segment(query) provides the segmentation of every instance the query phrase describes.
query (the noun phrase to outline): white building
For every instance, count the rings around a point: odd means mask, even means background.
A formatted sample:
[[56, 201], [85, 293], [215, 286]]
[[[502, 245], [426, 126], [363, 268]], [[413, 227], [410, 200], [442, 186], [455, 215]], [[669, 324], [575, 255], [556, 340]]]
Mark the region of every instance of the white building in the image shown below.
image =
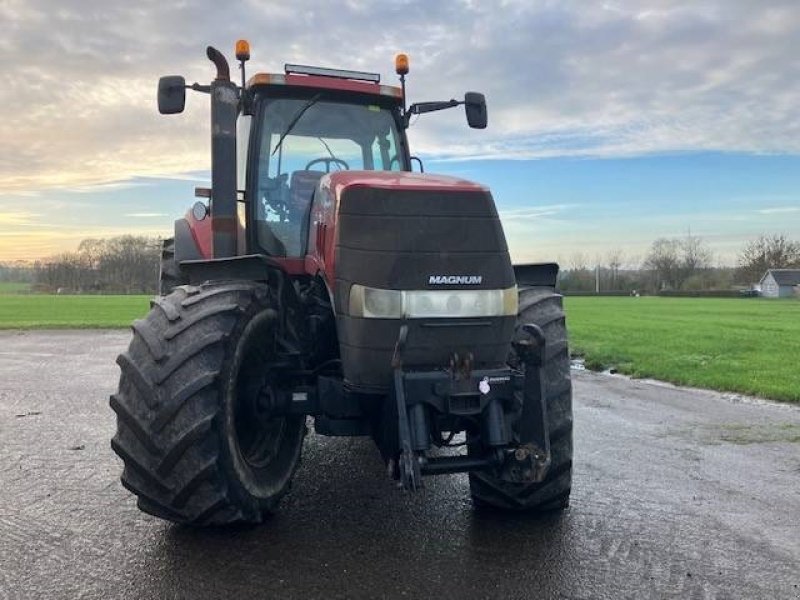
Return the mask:
[[764, 275], [759, 283], [762, 297], [776, 298], [791, 297], [795, 294], [796, 289], [800, 288], [800, 269], [770, 269]]

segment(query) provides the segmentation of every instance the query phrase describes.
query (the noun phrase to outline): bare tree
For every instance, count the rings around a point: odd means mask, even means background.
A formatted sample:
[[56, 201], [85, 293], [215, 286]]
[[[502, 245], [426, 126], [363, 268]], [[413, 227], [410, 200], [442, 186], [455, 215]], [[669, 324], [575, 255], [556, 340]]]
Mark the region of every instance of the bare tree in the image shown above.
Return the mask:
[[668, 289], [675, 289], [679, 288], [680, 245], [678, 241], [674, 239], [660, 238], [654, 241], [646, 258], [643, 267], [651, 272], [652, 279], [655, 290]]
[[35, 267], [37, 284], [53, 291], [63, 289], [73, 292], [151, 293], [155, 291], [157, 273], [160, 256], [160, 243], [157, 239], [144, 237], [127, 235], [106, 239], [87, 239], [82, 241], [77, 252], [69, 253], [37, 263]]
[[701, 289], [705, 287], [704, 277], [712, 266], [713, 258], [713, 254], [701, 238], [688, 233], [679, 243], [681, 253], [678, 285], [685, 288], [688, 282], [693, 289]]
[[34, 271], [30, 264], [29, 264], [20, 261], [15, 263], [0, 263], [0, 281], [20, 282], [29, 283], [33, 281]]
[[104, 253], [105, 253], [107, 241], [104, 239], [88, 238], [81, 241], [78, 247], [78, 253], [84, 256], [91, 267], [92, 268], [97, 268]]
[[753, 283], [758, 281], [768, 269], [800, 267], [800, 242], [789, 240], [784, 234], [768, 235], [763, 234], [747, 243], [739, 256], [737, 278], [744, 283]]
[[702, 238], [688, 234], [680, 242], [682, 254], [682, 265], [689, 275], [691, 275], [701, 270], [710, 268], [713, 261], [713, 254], [704, 242]]
[[592, 271], [587, 267], [589, 260], [586, 255], [580, 252], [576, 252], [569, 258], [569, 268], [563, 273], [560, 284], [561, 289], [572, 291], [592, 291], [594, 288], [594, 276]]
[[622, 251], [618, 248], [614, 248], [608, 253], [607, 260], [610, 278], [610, 289], [617, 290], [619, 283], [619, 271], [623, 263], [624, 259]]
[[569, 263], [569, 271], [583, 271], [587, 270], [588, 259], [586, 255], [580, 252], [576, 252], [570, 256]]

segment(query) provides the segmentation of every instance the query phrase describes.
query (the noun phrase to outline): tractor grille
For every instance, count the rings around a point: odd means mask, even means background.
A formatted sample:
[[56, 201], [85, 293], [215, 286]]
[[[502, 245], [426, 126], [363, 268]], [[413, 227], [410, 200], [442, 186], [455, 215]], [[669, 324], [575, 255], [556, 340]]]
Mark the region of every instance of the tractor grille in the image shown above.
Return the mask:
[[[350, 287], [355, 283], [375, 288], [401, 290], [446, 289], [505, 289], [513, 286], [515, 281], [502, 228], [491, 195], [487, 192], [436, 191], [358, 187], [345, 190], [340, 200], [337, 230], [335, 296], [339, 339], [346, 379], [353, 385], [386, 386], [391, 375], [390, 361], [400, 326], [400, 320], [351, 318], [348, 314]], [[446, 366], [453, 353], [473, 354], [476, 366], [502, 365], [507, 355], [515, 321], [512, 316], [468, 319], [421, 319], [409, 321], [409, 338], [404, 362], [411, 367], [437, 368]], [[431, 276], [480, 276], [480, 284], [457, 283], [452, 285], [431, 284]]]

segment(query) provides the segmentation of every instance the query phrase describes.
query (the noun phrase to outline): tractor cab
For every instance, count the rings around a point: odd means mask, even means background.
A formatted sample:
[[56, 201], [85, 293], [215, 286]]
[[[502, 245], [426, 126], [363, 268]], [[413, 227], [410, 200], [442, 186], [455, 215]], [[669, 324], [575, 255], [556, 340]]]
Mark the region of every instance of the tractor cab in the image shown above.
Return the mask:
[[210, 85], [188, 84], [182, 76], [165, 76], [159, 80], [158, 103], [161, 114], [181, 113], [184, 109], [186, 88], [211, 95], [212, 155], [212, 187], [201, 195], [211, 199], [208, 206], [198, 202], [176, 226], [174, 257], [176, 261], [231, 258], [245, 254], [264, 254], [282, 261], [290, 271], [296, 271], [307, 247], [309, 211], [316, 186], [324, 174], [341, 171], [411, 171], [411, 158], [405, 133], [413, 116], [463, 105], [470, 127], [481, 129], [488, 123], [484, 95], [468, 91], [463, 99], [416, 103], [406, 107], [405, 78], [410, 69], [407, 55], [397, 54], [394, 68], [400, 79], [401, 87], [382, 85], [378, 74], [356, 71], [286, 64], [284, 73], [258, 73], [246, 82], [245, 63], [250, 57], [249, 44], [241, 39], [235, 47], [242, 77], [241, 86], [232, 81], [228, 62], [219, 51], [209, 46], [207, 56], [217, 67], [217, 75]]
[[306, 251], [309, 214], [313, 194], [323, 175], [339, 171], [395, 171], [410, 170], [401, 114], [401, 89], [379, 85], [377, 74], [287, 65], [285, 74], [256, 74], [247, 84], [245, 94], [245, 112], [239, 116], [239, 189], [244, 190], [250, 211], [248, 218], [254, 232], [251, 251], [262, 252], [275, 257], [302, 257]]

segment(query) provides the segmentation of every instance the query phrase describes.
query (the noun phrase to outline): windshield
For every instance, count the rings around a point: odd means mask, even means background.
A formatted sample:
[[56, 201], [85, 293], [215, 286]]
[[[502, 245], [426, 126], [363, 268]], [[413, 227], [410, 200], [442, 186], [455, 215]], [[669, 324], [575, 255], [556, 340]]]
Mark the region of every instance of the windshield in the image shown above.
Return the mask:
[[319, 180], [325, 173], [342, 170], [377, 170], [398, 171], [403, 169], [403, 159], [399, 153], [399, 135], [394, 117], [390, 109], [371, 104], [351, 104], [319, 100], [318, 96], [310, 99], [278, 98], [266, 100], [261, 115], [256, 213], [256, 226], [259, 244], [270, 254], [280, 256], [302, 256], [305, 252], [309, 212], [313, 193]]

